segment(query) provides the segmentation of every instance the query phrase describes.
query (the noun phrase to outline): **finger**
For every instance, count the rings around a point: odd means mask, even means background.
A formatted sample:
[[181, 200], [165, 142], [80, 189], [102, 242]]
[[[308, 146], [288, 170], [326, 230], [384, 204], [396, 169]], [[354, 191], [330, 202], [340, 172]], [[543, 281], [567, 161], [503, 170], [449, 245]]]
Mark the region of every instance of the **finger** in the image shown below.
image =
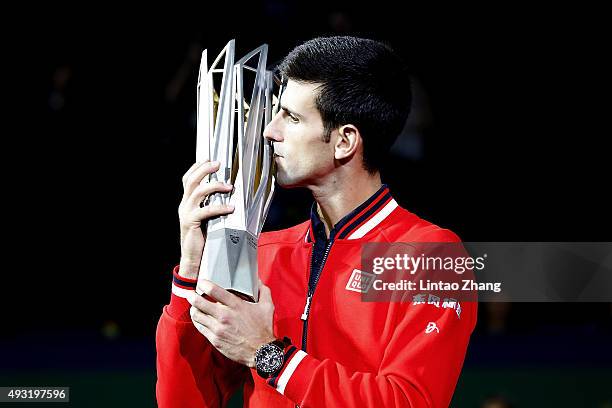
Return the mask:
[[213, 162], [207, 162], [200, 166], [191, 173], [187, 179], [184, 185], [184, 196], [190, 196], [193, 191], [201, 182], [206, 176], [217, 171], [219, 169], [220, 163], [217, 161]]
[[203, 325], [195, 321], [192, 321], [197, 330], [207, 338], [210, 343], [211, 341], [214, 337], [213, 333], [207, 328]]
[[209, 160], [207, 160], [203, 162], [195, 162], [185, 173], [182, 178], [182, 183], [184, 187], [186, 182], [186, 181], [193, 172], [194, 171], [205, 163], [209, 162]]
[[211, 301], [207, 300], [202, 296], [196, 294], [189, 297], [188, 298], [189, 303], [192, 305], [192, 309], [198, 310], [199, 312], [204, 313], [213, 317], [216, 318], [220, 315], [220, 309], [221, 305]]
[[205, 198], [207, 196], [213, 193], [218, 192], [227, 193], [232, 191], [233, 187], [232, 185], [219, 182], [215, 182], [211, 183], [204, 183], [199, 185], [195, 188], [191, 194], [188, 199], [189, 205], [194, 206], [198, 206]]
[[217, 161], [212, 162], [208, 161], [203, 163], [192, 171], [183, 183], [184, 196], [189, 196], [194, 189], [201, 183], [204, 178], [210, 174], [215, 172], [219, 169], [220, 163]]
[[190, 313], [192, 321], [198, 323], [202, 325], [212, 332], [214, 332], [215, 328], [219, 323], [211, 316], [198, 310], [196, 307], [192, 306], [190, 309]]
[[203, 335], [204, 335], [207, 340], [212, 344], [212, 342], [216, 340], [216, 338], [214, 334], [211, 330], [201, 323], [197, 321], [192, 318], [192, 322], [196, 329]]
[[260, 279], [259, 281], [259, 300], [261, 301], [262, 299], [266, 301], [270, 301], [270, 303], [272, 299], [271, 292], [270, 288], [264, 284]]
[[235, 295], [217, 285], [210, 281], [206, 280], [202, 280], [200, 283], [202, 289], [204, 293], [212, 298], [225, 305], [231, 308], [235, 308], [243, 301]]
[[217, 217], [223, 215], [231, 214], [234, 210], [234, 206], [230, 204], [231, 205], [226, 205], [218, 204], [214, 205], [209, 205], [202, 208], [195, 209], [195, 217], [201, 221]]

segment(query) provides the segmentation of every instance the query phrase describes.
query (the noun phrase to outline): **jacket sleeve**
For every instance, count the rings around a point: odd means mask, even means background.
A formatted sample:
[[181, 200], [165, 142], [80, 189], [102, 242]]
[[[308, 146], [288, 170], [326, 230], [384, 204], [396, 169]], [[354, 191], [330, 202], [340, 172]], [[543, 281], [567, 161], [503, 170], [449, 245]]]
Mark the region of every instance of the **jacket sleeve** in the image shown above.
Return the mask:
[[447, 407], [450, 403], [463, 363], [470, 335], [475, 324], [476, 302], [467, 302], [455, 308], [444, 308], [429, 304], [402, 304], [403, 315], [386, 350], [381, 364], [377, 372], [358, 372], [328, 359], [320, 360], [300, 350], [292, 354], [277, 379], [267, 383], [301, 407]]
[[225, 405], [234, 392], [243, 382], [248, 372], [248, 368], [230, 360], [218, 352], [194, 326], [189, 313], [190, 305], [186, 299], [188, 292], [195, 289], [195, 281], [178, 277], [178, 265], [173, 272], [174, 277], [170, 304], [164, 307], [157, 328], [156, 337], [157, 359], [157, 373], [156, 396], [159, 407], [220, 407]]

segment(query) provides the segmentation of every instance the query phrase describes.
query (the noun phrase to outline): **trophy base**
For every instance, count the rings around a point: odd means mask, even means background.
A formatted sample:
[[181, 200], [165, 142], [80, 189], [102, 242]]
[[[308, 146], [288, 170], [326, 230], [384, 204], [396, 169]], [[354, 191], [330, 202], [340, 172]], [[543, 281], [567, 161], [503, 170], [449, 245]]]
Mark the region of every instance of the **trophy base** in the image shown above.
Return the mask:
[[[228, 228], [224, 228], [208, 232], [200, 269], [199, 279], [209, 280], [244, 299], [253, 302], [258, 302], [258, 288], [257, 247], [257, 238], [247, 231]], [[202, 294], [199, 281], [195, 292]]]

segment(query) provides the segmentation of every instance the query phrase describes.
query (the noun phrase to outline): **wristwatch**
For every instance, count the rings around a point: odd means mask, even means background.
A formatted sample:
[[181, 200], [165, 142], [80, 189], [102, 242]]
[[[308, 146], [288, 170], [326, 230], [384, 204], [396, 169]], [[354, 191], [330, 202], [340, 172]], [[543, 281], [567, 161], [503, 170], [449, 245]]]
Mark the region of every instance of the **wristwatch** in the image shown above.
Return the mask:
[[284, 348], [291, 344], [291, 340], [287, 337], [284, 337], [283, 341], [278, 339], [259, 347], [255, 353], [255, 367], [258, 374], [262, 378], [267, 379], [272, 377], [279, 373], [283, 366], [284, 362]]

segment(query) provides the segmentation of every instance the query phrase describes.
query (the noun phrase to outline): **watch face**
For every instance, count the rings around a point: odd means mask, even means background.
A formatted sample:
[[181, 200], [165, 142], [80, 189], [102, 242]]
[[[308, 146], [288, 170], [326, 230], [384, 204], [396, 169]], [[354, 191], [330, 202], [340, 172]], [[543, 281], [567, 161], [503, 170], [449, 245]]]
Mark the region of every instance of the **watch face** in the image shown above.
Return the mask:
[[283, 363], [283, 350], [276, 346], [272, 344], [266, 344], [259, 349], [256, 354], [255, 358], [256, 368], [260, 371], [269, 374], [273, 373], [281, 367]]

